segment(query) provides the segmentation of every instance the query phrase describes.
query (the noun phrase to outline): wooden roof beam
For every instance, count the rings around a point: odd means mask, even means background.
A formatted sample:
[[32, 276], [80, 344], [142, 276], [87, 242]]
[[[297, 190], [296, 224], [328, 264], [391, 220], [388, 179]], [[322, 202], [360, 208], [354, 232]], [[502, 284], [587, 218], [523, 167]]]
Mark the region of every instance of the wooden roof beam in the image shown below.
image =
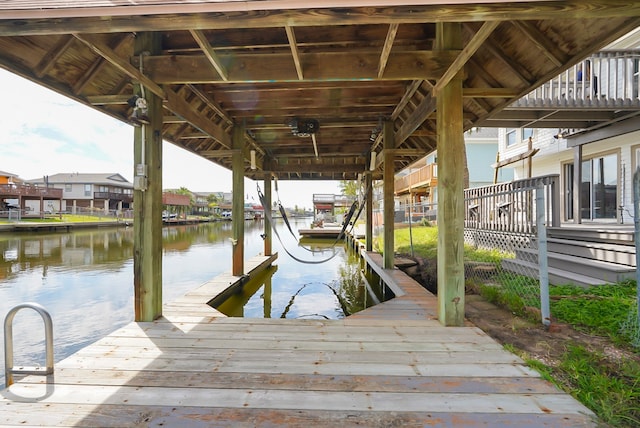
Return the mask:
[[433, 93], [436, 97], [441, 89], [447, 85], [452, 80], [456, 74], [462, 70], [464, 66], [468, 61], [482, 45], [500, 23], [496, 21], [492, 21], [490, 22], [485, 22], [482, 26], [460, 53], [448, 69], [438, 81], [433, 89]]
[[42, 78], [55, 64], [71, 45], [75, 40], [73, 36], [69, 35], [66, 35], [61, 37], [54, 47], [50, 49], [47, 53], [34, 68], [34, 73], [38, 78]]
[[[77, 95], [81, 93], [85, 86], [93, 80], [93, 79], [108, 63], [104, 58], [99, 56], [83, 75], [77, 78], [72, 88], [73, 93]], [[113, 45], [114, 45], [112, 49], [115, 51], [123, 46], [127, 43], [130, 43], [134, 38], [132, 33], [126, 33], [123, 37], [119, 37]]]
[[429, 93], [423, 99], [420, 103], [398, 130], [395, 135], [395, 148], [399, 147], [403, 142], [413, 134], [431, 114], [435, 112], [436, 108], [436, 98]]
[[162, 99], [166, 98], [164, 90], [152, 80], [145, 75], [127, 61], [122, 58], [108, 46], [102, 42], [98, 40], [95, 36], [86, 34], [73, 34], [73, 36], [83, 43], [98, 55], [102, 57], [118, 70], [132, 79], [137, 81]]
[[377, 77], [380, 79], [383, 77], [384, 73], [395, 38], [398, 30], [399, 25], [398, 23], [390, 24], [379, 61]]
[[293, 27], [286, 25], [285, 28], [291, 51], [297, 75], [299, 80], [304, 80], [303, 70], [298, 49], [297, 44], [295, 33]]
[[223, 81], [228, 81], [228, 73], [215, 51], [204, 34], [202, 30], [197, 30], [191, 29], [190, 33], [202, 50], [205, 56], [211, 65], [216, 71]]
[[229, 124], [234, 124], [233, 119], [229, 115], [218, 103], [199, 88], [194, 85], [186, 85], [187, 88], [202, 101], [212, 110], [226, 122]]
[[[625, 18], [631, 16], [640, 16], [640, 2], [602, 0], [569, 0], [561, 2], [536, 1], [534, 6], [529, 2], [494, 1], [479, 4], [457, 3], [444, 7], [440, 4], [415, 5], [399, 7], [396, 0], [377, 5], [373, 14], [371, 3], [347, 5], [337, 8], [326, 2], [300, 2], [299, 9], [282, 9], [282, 2], [273, 2], [273, 10], [256, 14], [248, 9], [247, 2], [196, 2], [180, 4], [152, 5], [129, 5], [122, 7], [85, 7], [50, 9], [44, 11], [39, 8], [18, 10], [0, 10], [0, 35], [12, 36], [21, 35], [42, 35], [89, 32], [102, 33], [153, 31], [195, 30], [245, 28], [271, 28], [289, 26], [315, 26], [442, 22], [472, 22], [558, 19], [559, 15], [567, 19], [578, 18]], [[264, 11], [266, 1], [259, 1], [259, 9]], [[310, 8], [315, 9], [313, 14], [308, 12]]]
[[210, 120], [202, 116], [200, 111], [192, 107], [190, 103], [168, 88], [164, 89], [158, 85], [153, 81], [128, 62], [119, 57], [114, 51], [91, 35], [82, 35], [74, 34], [74, 36], [123, 73], [132, 79], [137, 81], [158, 96], [165, 100], [165, 107], [178, 116], [182, 117], [188, 122], [198, 129], [207, 134], [225, 146], [230, 147], [231, 141], [231, 137], [219, 126], [214, 125]]
[[[496, 59], [502, 62], [508, 70], [510, 72], [517, 76], [524, 84], [528, 85], [535, 80], [534, 76], [524, 67], [517, 62], [513, 60], [510, 56], [505, 54], [501, 48], [491, 39], [486, 39], [483, 45], [483, 48], [492, 53]], [[463, 24], [463, 30], [468, 33], [473, 34], [475, 30], [468, 24]]]
[[[307, 53], [303, 55], [305, 67], [304, 80], [323, 81], [350, 80], [376, 80], [380, 56], [374, 53], [360, 53], [356, 55], [346, 52], [324, 52], [322, 53]], [[299, 79], [297, 73], [285, 66], [290, 54], [277, 53], [273, 54], [255, 53], [241, 54], [235, 53], [232, 58], [225, 55], [219, 56], [222, 61], [228, 64], [228, 83], [259, 82], [265, 83], [288, 82]], [[207, 58], [197, 55], [179, 55], [173, 56], [166, 55], [144, 57], [144, 71], [158, 84], [222, 83], [207, 70], [210, 64]], [[419, 80], [440, 78], [459, 53], [458, 51], [416, 51], [391, 53], [385, 72], [384, 80]]]

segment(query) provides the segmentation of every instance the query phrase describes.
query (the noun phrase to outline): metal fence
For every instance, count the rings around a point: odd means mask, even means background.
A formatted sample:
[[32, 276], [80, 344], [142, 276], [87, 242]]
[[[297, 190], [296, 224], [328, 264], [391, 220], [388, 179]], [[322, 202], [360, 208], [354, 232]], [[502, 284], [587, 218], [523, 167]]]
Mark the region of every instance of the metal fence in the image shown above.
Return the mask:
[[556, 174], [465, 190], [465, 222], [464, 235], [465, 243], [474, 251], [468, 251], [465, 273], [467, 285], [515, 311], [525, 313], [540, 319], [546, 325], [550, 324], [548, 269], [546, 239], [546, 227], [560, 225], [559, 204], [559, 178]]

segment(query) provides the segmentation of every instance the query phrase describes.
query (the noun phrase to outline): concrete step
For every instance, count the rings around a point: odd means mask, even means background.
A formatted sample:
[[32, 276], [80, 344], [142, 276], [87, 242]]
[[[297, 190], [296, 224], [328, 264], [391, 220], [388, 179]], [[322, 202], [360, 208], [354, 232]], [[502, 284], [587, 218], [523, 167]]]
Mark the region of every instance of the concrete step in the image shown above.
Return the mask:
[[[613, 283], [626, 279], [635, 277], [635, 269], [634, 267], [608, 262], [552, 252], [548, 252], [548, 264], [550, 268], [560, 269], [567, 272], [572, 272], [594, 278], [597, 278], [602, 281]], [[534, 249], [520, 249], [516, 251], [516, 258], [534, 264], [538, 264], [538, 252]]]
[[[549, 283], [553, 285], [560, 285], [571, 284], [579, 286], [591, 286], [607, 284], [611, 284], [610, 282], [604, 281], [602, 279], [563, 270], [557, 268], [549, 267]], [[539, 268], [537, 264], [517, 259], [504, 259], [501, 264], [502, 268], [508, 271], [519, 274], [525, 274], [522, 272], [535, 272], [535, 276], [531, 274], [527, 275], [538, 279]]]
[[634, 267], [636, 266], [635, 251], [635, 246], [612, 243], [592, 242], [553, 238], [548, 238], [548, 251], [556, 253], [565, 254], [613, 263]]

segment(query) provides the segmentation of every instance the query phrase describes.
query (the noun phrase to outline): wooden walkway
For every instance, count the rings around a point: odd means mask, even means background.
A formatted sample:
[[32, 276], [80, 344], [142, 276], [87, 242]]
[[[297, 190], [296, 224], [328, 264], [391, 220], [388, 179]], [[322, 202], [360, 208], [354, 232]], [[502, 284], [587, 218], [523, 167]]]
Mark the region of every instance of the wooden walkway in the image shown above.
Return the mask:
[[[590, 412], [575, 400], [555, 388], [476, 327], [444, 328], [436, 320], [436, 298], [408, 277], [396, 270], [387, 272], [401, 290], [398, 297], [342, 320], [306, 320], [228, 318], [206, 305], [214, 294], [239, 278], [224, 274], [165, 307], [164, 316], [155, 322], [130, 324], [56, 364], [54, 380], [33, 376], [22, 379], [0, 394], [0, 425], [5, 426], [194, 427], [431, 427], [596, 427]], [[247, 264], [255, 269], [269, 261], [258, 256]]]

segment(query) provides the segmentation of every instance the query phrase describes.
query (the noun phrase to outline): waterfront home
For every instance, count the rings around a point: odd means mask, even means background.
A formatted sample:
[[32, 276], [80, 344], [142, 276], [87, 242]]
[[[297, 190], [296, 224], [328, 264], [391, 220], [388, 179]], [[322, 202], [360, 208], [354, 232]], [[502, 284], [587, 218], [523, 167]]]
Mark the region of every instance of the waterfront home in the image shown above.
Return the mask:
[[[45, 209], [55, 212], [61, 211], [71, 213], [101, 211], [105, 213], [118, 212], [132, 208], [133, 198], [133, 184], [121, 175], [117, 173], [60, 173], [36, 179], [25, 180], [25, 182], [37, 186], [58, 189], [62, 189], [62, 200], [58, 202], [52, 200]], [[36, 213], [40, 208], [32, 204], [26, 204]]]

